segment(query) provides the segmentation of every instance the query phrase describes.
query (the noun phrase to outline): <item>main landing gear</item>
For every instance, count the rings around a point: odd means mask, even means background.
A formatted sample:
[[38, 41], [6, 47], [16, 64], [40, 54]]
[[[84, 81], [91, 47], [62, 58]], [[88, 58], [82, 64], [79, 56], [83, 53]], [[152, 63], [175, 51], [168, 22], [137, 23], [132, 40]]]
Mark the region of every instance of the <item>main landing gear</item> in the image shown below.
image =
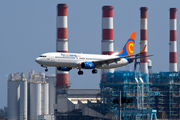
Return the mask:
[[[79, 75], [83, 75], [83, 71], [80, 70], [82, 69], [79, 69], [78, 74]], [[95, 69], [93, 69], [92, 72], [94, 74], [96, 74], [98, 71]]]
[[48, 72], [47, 66], [41, 65], [41, 67], [45, 67], [45, 69], [46, 67], [45, 72]]
[[96, 74], [98, 71], [95, 69], [93, 69], [92, 72], [94, 74]]
[[82, 72], [79, 68], [78, 75], [83, 75], [83, 70]]

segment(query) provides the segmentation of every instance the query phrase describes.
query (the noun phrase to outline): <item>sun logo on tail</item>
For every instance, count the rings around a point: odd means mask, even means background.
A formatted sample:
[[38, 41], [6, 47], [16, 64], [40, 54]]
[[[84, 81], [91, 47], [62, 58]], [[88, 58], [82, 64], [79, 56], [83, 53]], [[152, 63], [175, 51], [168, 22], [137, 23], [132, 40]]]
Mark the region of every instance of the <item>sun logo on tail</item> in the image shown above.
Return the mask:
[[126, 48], [128, 55], [132, 55], [133, 54], [134, 46], [134, 42], [132, 41], [128, 41], [127, 45], [126, 43]]
[[129, 55], [133, 55], [134, 48], [135, 42], [136, 32], [133, 32], [126, 43], [122, 50], [119, 52], [118, 56], [128, 56], [133, 57]]

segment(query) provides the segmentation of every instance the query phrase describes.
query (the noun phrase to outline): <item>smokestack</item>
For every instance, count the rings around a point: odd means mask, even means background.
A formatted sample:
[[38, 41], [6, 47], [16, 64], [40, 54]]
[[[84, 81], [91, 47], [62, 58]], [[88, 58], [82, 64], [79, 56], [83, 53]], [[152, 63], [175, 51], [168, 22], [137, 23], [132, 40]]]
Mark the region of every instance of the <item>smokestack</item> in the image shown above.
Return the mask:
[[[148, 8], [146, 7], [142, 7], [140, 8], [141, 14], [141, 24], [140, 29], [141, 27], [140, 34], [140, 50], [141, 52], [146, 44], [146, 47], [145, 52], [139, 56], [147, 56], [148, 49], [147, 48], [148, 47], [147, 42], [147, 12]], [[144, 82], [149, 82], [148, 69], [148, 58], [146, 57], [142, 58], [140, 60], [140, 71], [144, 73], [145, 75]]]
[[177, 22], [176, 17], [176, 13], [177, 9], [175, 8], [170, 8], [170, 37], [169, 52], [169, 71], [172, 72], [177, 72], [177, 47], [176, 36]]
[[[67, 23], [67, 5], [65, 4], [58, 4], [57, 7], [57, 37], [56, 44], [57, 52], [62, 52], [67, 53], [68, 51], [68, 41], [67, 26], [68, 28]], [[68, 72], [64, 72], [56, 70], [56, 75], [57, 73], [56, 77], [57, 81], [56, 79], [56, 84], [57, 88], [69, 88], [69, 79]]]
[[[109, 55], [113, 54], [114, 50], [114, 46], [113, 33], [113, 6], [103, 6], [102, 9], [103, 11], [102, 15], [103, 13], [102, 24], [102, 54], [105, 55]], [[103, 75], [103, 74], [109, 72], [113, 73], [114, 71], [114, 69], [105, 69], [107, 70], [102, 70], [102, 77]]]
[[[142, 7], [140, 8], [141, 12], [141, 24], [140, 28], [141, 26], [140, 35], [140, 51], [142, 51], [145, 45], [147, 45], [147, 9], [148, 11], [147, 7]], [[145, 58], [141, 58], [140, 61], [140, 71], [146, 74], [148, 74], [148, 58], [146, 57]], [[147, 56], [147, 51], [148, 53], [147, 46], [146, 47], [145, 52], [142, 54], [140, 55], [143, 56]]]

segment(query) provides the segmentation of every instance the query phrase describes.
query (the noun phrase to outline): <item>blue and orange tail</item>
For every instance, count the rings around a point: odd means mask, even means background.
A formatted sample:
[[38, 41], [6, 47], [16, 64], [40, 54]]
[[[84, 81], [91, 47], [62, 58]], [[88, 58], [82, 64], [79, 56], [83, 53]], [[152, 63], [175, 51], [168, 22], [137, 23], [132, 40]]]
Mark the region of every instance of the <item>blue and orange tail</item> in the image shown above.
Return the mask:
[[123, 57], [124, 56], [134, 55], [133, 54], [134, 49], [136, 34], [136, 32], [133, 32], [126, 43], [122, 50], [121, 50], [117, 56]]

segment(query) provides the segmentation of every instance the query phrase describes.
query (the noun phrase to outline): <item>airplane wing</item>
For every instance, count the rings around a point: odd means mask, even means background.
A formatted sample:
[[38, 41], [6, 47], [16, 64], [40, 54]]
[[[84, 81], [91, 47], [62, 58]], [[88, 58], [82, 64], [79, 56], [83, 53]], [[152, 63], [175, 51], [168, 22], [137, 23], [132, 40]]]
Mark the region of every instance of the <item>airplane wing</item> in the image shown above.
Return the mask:
[[108, 64], [119, 61], [123, 58], [119, 57], [118, 58], [110, 59], [103, 60], [97, 61], [93, 61], [93, 63], [94, 63], [96, 67], [102, 66], [104, 64], [110, 65]]
[[[144, 56], [140, 56], [139, 55], [143, 53], [144, 53], [146, 46], [145, 44], [145, 46], [141, 52], [137, 54], [134, 55], [124, 56], [116, 58], [103, 60], [97, 61], [93, 61], [93, 63], [94, 63], [96, 67], [102, 66], [104, 64], [109, 65], [111, 63], [115, 63], [113, 62], [117, 63], [119, 61], [123, 58], [132, 57], [130, 58], [129, 59], [129, 60], [142, 58], [147, 57], [154, 56], [152, 55]], [[133, 59], [132, 56], [135, 56]], [[138, 58], [137, 56], [138, 56], [139, 56]]]

